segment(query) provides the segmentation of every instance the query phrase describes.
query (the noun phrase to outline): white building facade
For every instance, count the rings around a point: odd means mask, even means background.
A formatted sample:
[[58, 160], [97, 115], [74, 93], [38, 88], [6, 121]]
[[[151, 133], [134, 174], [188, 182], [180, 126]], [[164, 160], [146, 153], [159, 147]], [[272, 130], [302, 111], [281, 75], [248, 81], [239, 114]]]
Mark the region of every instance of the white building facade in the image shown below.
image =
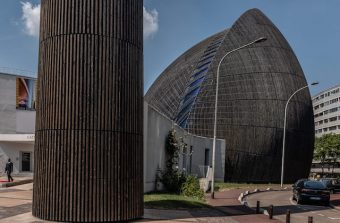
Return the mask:
[[336, 134], [340, 134], [340, 84], [334, 87], [321, 92], [313, 97], [314, 118], [315, 124], [315, 137], [319, 137], [323, 135], [332, 133]]
[[35, 108], [36, 80], [35, 78], [3, 73], [0, 72], [0, 174], [3, 174], [7, 160], [10, 158], [14, 165], [13, 174], [29, 174], [33, 172], [34, 162], [34, 142], [35, 120]]
[[[33, 174], [34, 168], [34, 140], [36, 113], [35, 109], [36, 79], [34, 78], [2, 73], [0, 71], [0, 176], [4, 174], [5, 164], [10, 157], [14, 164], [14, 174]], [[186, 173], [204, 177], [207, 167], [212, 165], [212, 149], [213, 139], [190, 134], [170, 120], [158, 111], [144, 103], [144, 192], [155, 191], [157, 182], [156, 175], [159, 174], [159, 170], [164, 170], [165, 166], [166, 154], [165, 150], [166, 144], [166, 140], [170, 130], [175, 129], [178, 139], [183, 139], [183, 144], [187, 146], [181, 150], [178, 162], [178, 168], [186, 172]], [[216, 147], [216, 159], [215, 178], [223, 180], [224, 176], [225, 144], [224, 140], [218, 139]]]
[[[191, 134], [183, 129], [165, 115], [145, 102], [144, 103], [144, 192], [150, 192], [156, 190], [162, 189], [162, 186], [159, 186], [156, 175], [160, 175], [160, 171], [164, 171], [166, 167], [166, 141], [169, 133], [172, 129], [176, 131], [176, 137], [180, 142], [179, 138], [184, 140], [182, 141], [186, 144], [186, 148], [181, 148], [180, 151], [178, 163], [178, 168], [188, 174], [194, 175], [200, 178], [203, 178], [207, 176], [207, 167], [212, 167], [212, 153], [213, 139], [211, 138], [203, 137]], [[216, 143], [215, 168], [215, 179], [222, 181], [224, 179], [225, 167], [225, 140], [217, 138]]]

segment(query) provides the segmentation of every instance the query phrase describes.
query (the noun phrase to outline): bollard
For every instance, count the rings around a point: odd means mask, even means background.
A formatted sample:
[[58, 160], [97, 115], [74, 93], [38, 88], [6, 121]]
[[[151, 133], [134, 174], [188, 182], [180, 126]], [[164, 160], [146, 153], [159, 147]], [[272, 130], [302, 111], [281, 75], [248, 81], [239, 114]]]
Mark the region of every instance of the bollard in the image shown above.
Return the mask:
[[310, 216], [308, 218], [308, 223], [313, 223], [313, 218], [314, 217]]
[[273, 219], [274, 206], [272, 205], [269, 206], [269, 212], [268, 210], [269, 215], [269, 219]]
[[260, 201], [257, 201], [256, 210], [256, 214], [259, 214], [260, 212]]
[[286, 215], [286, 223], [290, 223], [290, 210], [287, 210]]

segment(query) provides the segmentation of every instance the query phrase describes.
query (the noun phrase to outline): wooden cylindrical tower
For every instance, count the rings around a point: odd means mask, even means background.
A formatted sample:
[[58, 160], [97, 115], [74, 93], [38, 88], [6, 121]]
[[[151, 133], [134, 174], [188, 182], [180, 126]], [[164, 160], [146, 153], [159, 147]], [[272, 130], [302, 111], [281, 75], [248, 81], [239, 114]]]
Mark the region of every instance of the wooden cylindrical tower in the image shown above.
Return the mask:
[[46, 220], [77, 222], [95, 222], [126, 221], [143, 216], [143, 14], [143, 1], [137, 0], [41, 0], [40, 46], [38, 78], [38, 102], [36, 127], [33, 208], [33, 215]]

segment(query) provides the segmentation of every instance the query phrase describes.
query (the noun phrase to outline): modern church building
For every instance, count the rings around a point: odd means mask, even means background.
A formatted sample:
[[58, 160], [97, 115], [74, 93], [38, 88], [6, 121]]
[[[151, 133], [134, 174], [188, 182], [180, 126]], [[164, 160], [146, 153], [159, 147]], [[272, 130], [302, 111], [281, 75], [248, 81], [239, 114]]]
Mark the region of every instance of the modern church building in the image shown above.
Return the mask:
[[[146, 102], [169, 117], [192, 134], [208, 137], [213, 137], [215, 102], [216, 76], [218, 64], [226, 54], [257, 39], [264, 37], [266, 41], [254, 44], [231, 53], [222, 62], [220, 68], [217, 121], [217, 137], [225, 140], [225, 181], [252, 182], [280, 182], [284, 116], [284, 108], [287, 101], [293, 92], [307, 84], [303, 71], [290, 45], [278, 29], [260, 10], [253, 9], [244, 13], [230, 28], [211, 36], [189, 49], [171, 64], [158, 78], [149, 89], [145, 97]], [[290, 103], [288, 109], [285, 168], [284, 182], [292, 182], [300, 178], [308, 176], [312, 160], [314, 139], [313, 107], [309, 90], [304, 90], [296, 95]]]

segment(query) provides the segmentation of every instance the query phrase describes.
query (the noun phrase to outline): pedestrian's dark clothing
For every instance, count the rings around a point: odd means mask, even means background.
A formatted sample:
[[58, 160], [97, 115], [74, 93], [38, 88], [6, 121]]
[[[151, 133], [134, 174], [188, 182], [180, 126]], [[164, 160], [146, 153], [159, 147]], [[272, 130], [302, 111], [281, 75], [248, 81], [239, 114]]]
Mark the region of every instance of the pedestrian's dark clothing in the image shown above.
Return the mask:
[[6, 162], [5, 172], [7, 173], [8, 181], [8, 182], [13, 181], [13, 179], [11, 175], [11, 174], [13, 171], [13, 164], [12, 162], [8, 162], [7, 164]]

